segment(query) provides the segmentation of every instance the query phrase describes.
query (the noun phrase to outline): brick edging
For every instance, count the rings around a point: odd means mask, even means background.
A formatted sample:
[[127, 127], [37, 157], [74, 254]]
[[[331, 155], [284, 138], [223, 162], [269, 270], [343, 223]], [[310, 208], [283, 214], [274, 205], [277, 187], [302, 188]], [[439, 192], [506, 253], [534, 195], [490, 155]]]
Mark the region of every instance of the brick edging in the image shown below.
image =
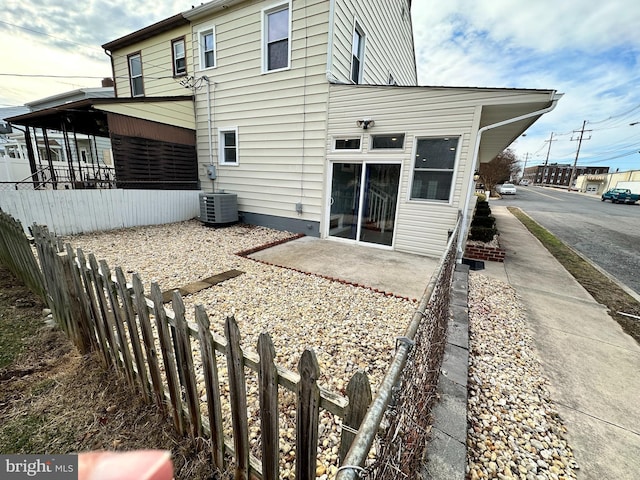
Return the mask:
[[491, 247], [483, 245], [467, 245], [465, 249], [464, 255], [466, 258], [499, 262], [504, 262], [505, 254], [506, 253], [504, 249], [497, 247]]

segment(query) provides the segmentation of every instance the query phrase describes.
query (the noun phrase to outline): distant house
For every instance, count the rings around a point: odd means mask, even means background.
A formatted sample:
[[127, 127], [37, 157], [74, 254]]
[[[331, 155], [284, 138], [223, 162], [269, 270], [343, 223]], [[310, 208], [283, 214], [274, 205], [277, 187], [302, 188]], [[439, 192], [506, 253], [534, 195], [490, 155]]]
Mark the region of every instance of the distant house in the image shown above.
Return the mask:
[[[426, 255], [440, 255], [460, 215], [467, 221], [473, 187], [473, 175], [480, 162], [490, 161], [547, 111], [553, 109], [560, 96], [553, 90], [432, 87], [418, 86], [409, 0], [270, 1], [214, 0], [103, 45], [112, 61], [117, 103], [93, 107], [121, 117], [116, 130], [111, 115], [108, 119], [118, 180], [125, 171], [132, 181], [145, 172], [144, 167], [154, 168], [134, 148], [118, 148], [148, 139], [150, 130], [129, 128], [120, 134], [120, 121], [148, 121], [193, 131], [195, 152], [192, 162], [177, 170], [163, 169], [167, 182], [184, 170], [193, 171], [202, 192], [226, 191], [237, 194], [240, 213], [245, 222], [349, 242]], [[167, 163], [162, 157], [155, 166]]]
[[2, 149], [0, 175], [0, 182], [13, 183], [15, 188], [60, 188], [86, 187], [97, 181], [108, 181], [111, 162], [111, 147], [108, 137], [98, 137], [75, 132], [73, 126], [63, 123], [42, 127], [38, 129], [12, 125], [5, 119], [28, 116], [38, 111], [52, 110], [89, 98], [113, 98], [114, 92], [112, 87], [78, 89], [27, 103], [24, 107], [19, 107], [0, 112], [8, 126], [3, 138]]

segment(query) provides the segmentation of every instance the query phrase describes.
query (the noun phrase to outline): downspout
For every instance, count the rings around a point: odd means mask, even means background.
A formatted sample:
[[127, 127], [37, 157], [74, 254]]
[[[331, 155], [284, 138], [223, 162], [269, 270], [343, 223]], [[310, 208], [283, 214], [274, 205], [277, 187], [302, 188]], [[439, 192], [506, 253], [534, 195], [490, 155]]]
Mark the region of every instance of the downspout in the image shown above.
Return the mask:
[[329, 11], [329, 25], [328, 30], [327, 53], [326, 76], [329, 83], [333, 83], [332, 78], [333, 78], [332, 69], [333, 57], [332, 59], [333, 47], [334, 26], [335, 6], [335, 0], [330, 0]]
[[[211, 103], [210, 99], [211, 85], [210, 79], [206, 76], [201, 77], [206, 81], [207, 85], [207, 112], [208, 116], [207, 120], [208, 130], [208, 136], [209, 164], [211, 169], [215, 172], [214, 166], [213, 153], [212, 144], [213, 146], [212, 133], [212, 122]], [[215, 178], [211, 178], [212, 186], [212, 192], [216, 193], [215, 192]], [[218, 174], [214, 173], [214, 176]]]
[[478, 130], [471, 164], [472, 168], [469, 177], [469, 181], [466, 198], [462, 215], [461, 229], [458, 241], [457, 258], [457, 263], [461, 263], [464, 250], [463, 246], [466, 242], [467, 230], [469, 223], [469, 215], [468, 211], [474, 189], [473, 187], [474, 181], [473, 176], [473, 172], [478, 161], [478, 156], [482, 134], [486, 131], [523, 120], [536, 116], [540, 116], [554, 110], [558, 102], [563, 95], [554, 92], [551, 99], [552, 102], [550, 106], [543, 109], [489, 125], [484, 126]]
[[105, 49], [105, 53], [108, 57], [109, 55], [112, 70], [113, 80], [114, 93], [114, 97], [118, 98], [117, 86], [116, 77], [115, 73], [114, 60], [111, 52]]

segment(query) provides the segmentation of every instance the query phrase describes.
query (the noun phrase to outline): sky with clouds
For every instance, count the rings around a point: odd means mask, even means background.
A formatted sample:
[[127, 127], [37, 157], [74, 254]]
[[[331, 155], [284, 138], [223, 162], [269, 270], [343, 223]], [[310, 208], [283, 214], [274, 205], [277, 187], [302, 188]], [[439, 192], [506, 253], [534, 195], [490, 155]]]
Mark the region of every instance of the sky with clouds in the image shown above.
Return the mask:
[[[600, 165], [622, 170], [640, 169], [640, 124], [629, 126], [640, 120], [640, 3], [635, 0], [608, 0], [604, 2], [577, 0], [446, 0], [413, 0], [412, 13], [420, 85], [554, 89], [564, 94], [556, 109], [543, 117], [511, 146], [526, 165], [543, 164], [548, 154], [550, 162], [573, 163], [576, 154], [578, 131], [587, 120], [578, 163], [591, 166]], [[100, 79], [111, 75], [110, 64], [100, 45], [191, 7], [193, 1], [107, 0], [88, 0], [80, 4], [66, 0], [4, 0], [0, 12], [0, 107], [18, 105], [76, 88], [100, 86]]]

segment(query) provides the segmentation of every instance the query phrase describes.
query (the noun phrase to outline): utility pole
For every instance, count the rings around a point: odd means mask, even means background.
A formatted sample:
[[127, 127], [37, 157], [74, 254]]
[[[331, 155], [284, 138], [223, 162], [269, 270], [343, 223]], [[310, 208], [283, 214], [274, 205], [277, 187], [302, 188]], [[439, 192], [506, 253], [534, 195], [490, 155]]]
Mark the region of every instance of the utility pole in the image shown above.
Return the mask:
[[545, 140], [545, 142], [549, 142], [549, 146], [545, 161], [544, 165], [545, 167], [547, 166], [550, 154], [550, 151], [553, 139], [554, 133], [555, 132], [551, 132], [549, 140]]
[[585, 128], [587, 121], [584, 119], [582, 127], [580, 130], [574, 130], [574, 135], [579, 133], [579, 137], [577, 139], [571, 138], [572, 141], [578, 140], [578, 145], [575, 158], [574, 163], [571, 174], [568, 187], [568, 191], [571, 191], [573, 182], [575, 178], [576, 172], [576, 168], [580, 150], [583, 139], [588, 141], [592, 137], [584, 138], [585, 132], [590, 132], [593, 130], [585, 130]]
[[529, 156], [529, 152], [528, 151], [525, 155], [525, 157], [523, 169], [521, 180], [524, 179], [526, 172], [526, 167]]

